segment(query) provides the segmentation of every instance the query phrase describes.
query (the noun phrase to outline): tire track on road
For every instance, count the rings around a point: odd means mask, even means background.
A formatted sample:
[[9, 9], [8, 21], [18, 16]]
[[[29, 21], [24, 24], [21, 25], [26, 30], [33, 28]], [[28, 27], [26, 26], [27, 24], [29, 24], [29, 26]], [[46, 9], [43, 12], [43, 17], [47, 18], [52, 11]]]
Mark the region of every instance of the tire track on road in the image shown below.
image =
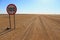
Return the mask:
[[52, 40], [49, 35], [46, 28], [45, 29], [44, 22], [42, 20], [44, 19], [40, 18], [43, 16], [39, 16], [40, 21], [39, 22], [41, 23], [41, 27], [44, 28], [42, 29], [46, 31], [42, 32], [46, 34], [44, 35], [47, 35], [48, 39], [51, 40]]
[[[56, 31], [55, 27], [57, 28], [57, 26], [52, 26], [51, 24], [49, 24], [47, 22], [45, 22], [49, 28], [48, 29], [50, 30], [50, 33], [48, 32], [50, 34], [51, 39], [53, 39], [53, 40], [57, 40], [58, 36], [57, 35], [55, 32], [59, 31], [60, 28], [59, 28], [59, 25], [57, 31]], [[44, 16], [45, 17], [45, 16]], [[55, 21], [54, 22], [55, 22]], [[55, 23], [54, 24], [55, 24]], [[56, 24], [57, 25], [57, 24]], [[51, 25], [51, 26], [50, 25]], [[51, 26], [52, 26], [52, 27]], [[51, 27], [51, 28], [50, 28]]]
[[30, 24], [31, 26], [36, 18], [33, 18], [32, 21], [33, 22], [29, 24], [24, 32], [23, 36], [22, 36], [21, 40], [23, 40], [27, 37], [24, 37], [29, 34], [27, 33], [29, 33], [31, 29]]

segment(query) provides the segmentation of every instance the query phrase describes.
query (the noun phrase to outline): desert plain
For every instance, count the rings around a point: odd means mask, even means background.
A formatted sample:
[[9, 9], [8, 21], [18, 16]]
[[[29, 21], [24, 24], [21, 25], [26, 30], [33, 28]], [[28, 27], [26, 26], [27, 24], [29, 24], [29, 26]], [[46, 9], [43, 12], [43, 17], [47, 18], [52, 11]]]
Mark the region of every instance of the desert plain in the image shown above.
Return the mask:
[[[16, 27], [14, 30], [7, 32], [2, 35], [0, 35], [0, 40], [60, 40], [60, 15], [48, 15], [34, 14], [16, 14], [15, 17], [15, 25], [16, 23], [15, 27]], [[9, 28], [9, 15], [5, 14], [0, 14], [0, 33], [3, 32], [4, 32], [4, 31], [8, 26]], [[12, 29], [14, 25], [13, 26], [14, 21], [13, 18], [13, 14], [11, 17], [11, 23], [12, 27], [11, 25]]]

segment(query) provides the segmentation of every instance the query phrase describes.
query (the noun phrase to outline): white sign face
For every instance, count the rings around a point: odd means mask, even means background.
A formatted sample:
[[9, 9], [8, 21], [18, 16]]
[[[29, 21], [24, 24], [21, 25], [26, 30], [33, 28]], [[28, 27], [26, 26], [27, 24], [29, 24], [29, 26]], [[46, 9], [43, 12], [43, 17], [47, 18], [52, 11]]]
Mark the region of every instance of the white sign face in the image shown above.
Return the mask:
[[17, 9], [15, 5], [13, 4], [9, 4], [7, 7], [7, 11], [9, 15], [14, 15], [16, 13]]

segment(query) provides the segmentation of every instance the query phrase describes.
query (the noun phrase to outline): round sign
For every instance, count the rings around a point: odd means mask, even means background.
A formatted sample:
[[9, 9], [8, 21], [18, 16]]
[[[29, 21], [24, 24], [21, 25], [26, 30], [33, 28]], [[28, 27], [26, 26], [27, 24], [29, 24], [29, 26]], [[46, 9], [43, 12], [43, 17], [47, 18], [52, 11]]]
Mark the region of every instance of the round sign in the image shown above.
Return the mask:
[[7, 7], [7, 13], [10, 15], [14, 15], [16, 13], [17, 9], [17, 7], [13, 4], [9, 4]]

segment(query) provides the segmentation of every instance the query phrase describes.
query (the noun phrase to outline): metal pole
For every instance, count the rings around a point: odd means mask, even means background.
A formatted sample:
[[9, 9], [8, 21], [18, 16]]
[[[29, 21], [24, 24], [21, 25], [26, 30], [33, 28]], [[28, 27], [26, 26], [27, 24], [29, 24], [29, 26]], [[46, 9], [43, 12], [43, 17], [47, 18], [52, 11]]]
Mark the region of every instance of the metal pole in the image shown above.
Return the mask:
[[9, 14], [9, 20], [10, 30], [11, 28], [11, 18]]

